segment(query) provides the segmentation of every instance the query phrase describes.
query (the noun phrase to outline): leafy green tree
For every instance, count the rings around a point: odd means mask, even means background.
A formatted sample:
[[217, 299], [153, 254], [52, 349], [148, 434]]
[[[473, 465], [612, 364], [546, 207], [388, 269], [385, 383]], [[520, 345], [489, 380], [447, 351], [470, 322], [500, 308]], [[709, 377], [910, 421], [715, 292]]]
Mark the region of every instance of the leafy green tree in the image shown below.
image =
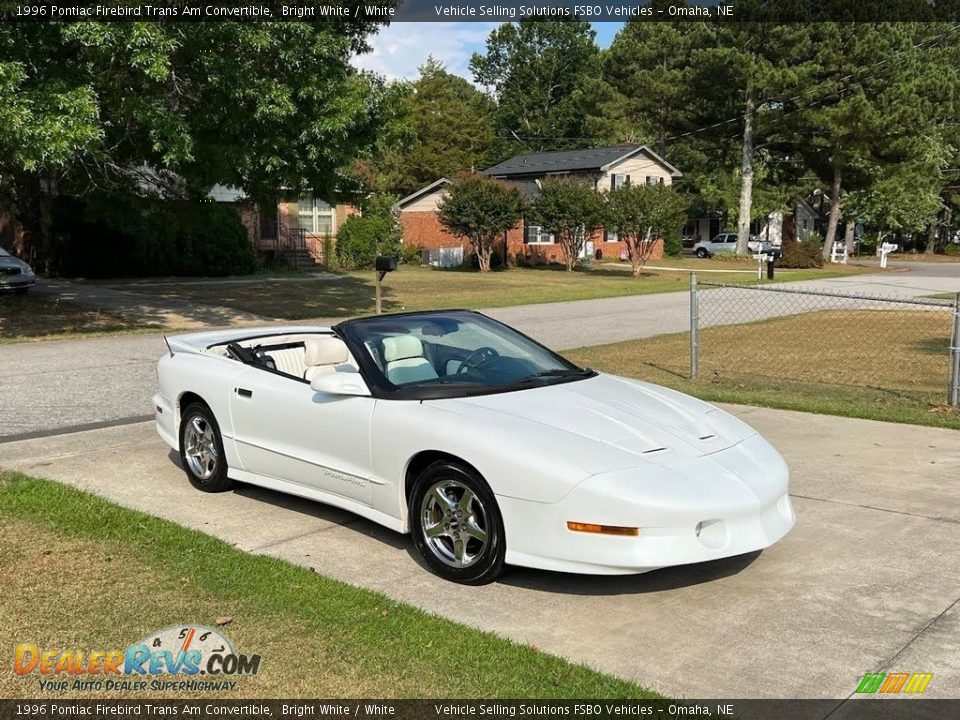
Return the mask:
[[674, 232], [683, 225], [690, 202], [689, 198], [667, 185], [634, 185], [630, 184], [606, 192], [607, 216], [607, 228], [616, 232], [619, 240], [625, 243], [631, 263], [633, 276], [637, 277], [654, 250], [657, 241], [665, 238], [670, 232]]
[[845, 214], [849, 227], [857, 217], [878, 228], [919, 230], [942, 209], [941, 191], [945, 183], [940, 170], [950, 162], [960, 86], [958, 45], [960, 34], [950, 25], [923, 23], [821, 23], [813, 26], [815, 47], [811, 62], [819, 99], [798, 111], [795, 131], [803, 141], [797, 144], [803, 157], [829, 191], [831, 203], [823, 254], [828, 259], [836, 239], [841, 214]]
[[442, 225], [453, 234], [466, 239], [473, 245], [481, 272], [490, 271], [490, 260], [495, 244], [504, 237], [505, 233], [516, 226], [522, 217], [523, 201], [519, 191], [500, 181], [481, 175], [471, 175], [455, 180], [448, 188], [448, 197], [439, 204], [439, 218]]
[[[715, 117], [725, 117], [714, 122], [716, 151], [722, 154], [725, 161], [721, 166], [731, 170], [730, 134], [739, 125], [739, 171], [733, 175], [739, 185], [737, 208], [737, 254], [747, 254], [750, 223], [755, 216], [753, 196], [758, 148], [766, 146], [764, 172], [774, 178], [780, 173], [777, 164], [783, 157], [772, 140], [783, 114], [785, 99], [794, 95], [805, 85], [808, 67], [802, 60], [810, 53], [810, 33], [809, 24], [763, 23], [723, 23], [716, 26], [711, 44], [692, 54], [695, 70], [691, 78], [697, 95], [712, 108]], [[761, 129], [772, 133], [769, 137]]]
[[417, 141], [408, 158], [408, 164], [418, 169], [417, 188], [424, 182], [430, 182], [442, 176], [481, 169], [486, 164], [495, 132], [493, 126], [495, 106], [491, 99], [462, 77], [447, 72], [441, 63], [431, 57], [420, 69], [420, 78], [413, 86], [411, 109], [414, 119]]
[[702, 101], [696, 90], [693, 57], [698, 50], [712, 42], [713, 30], [704, 22], [667, 23], [662, 22], [629, 21], [616, 35], [608, 51], [603, 54], [603, 79], [620, 95], [619, 107], [614, 101], [606, 106], [606, 114], [620, 115], [631, 135], [620, 139], [649, 142], [663, 157], [670, 157], [673, 145], [669, 142], [671, 138], [695, 127]]
[[601, 193], [597, 192], [591, 184], [564, 177], [543, 179], [539, 193], [528, 212], [531, 220], [554, 235], [563, 252], [567, 271], [572, 270], [583, 249], [586, 238], [604, 225], [606, 207]]
[[54, 186], [66, 193], [131, 185], [130, 169], [143, 166], [171, 171], [183, 180], [183, 194], [199, 194], [216, 182], [239, 187], [256, 199], [271, 203], [281, 187], [328, 197], [354, 190], [340, 171], [373, 142], [380, 124], [385, 92], [382, 82], [351, 67], [350, 58], [365, 47], [364, 37], [377, 26], [363, 23], [164, 23], [30, 23], [0, 25], [0, 169], [8, 199], [26, 207], [31, 197]]
[[465, 79], [447, 71], [442, 64], [431, 56], [419, 69], [419, 78], [406, 88], [402, 111], [402, 122], [407, 123], [410, 131], [409, 137], [399, 136], [399, 141], [376, 161], [382, 176], [382, 186], [402, 197], [441, 177], [482, 169], [488, 162], [495, 135], [494, 124], [495, 105], [489, 96], [480, 91]]
[[473, 54], [470, 66], [477, 82], [491, 89], [497, 102], [496, 125], [501, 137], [514, 140], [505, 155], [585, 146], [591, 143], [586, 137], [588, 116], [585, 94], [589, 82], [600, 77], [600, 52], [595, 42], [595, 32], [588, 21], [576, 19], [546, 21], [532, 16], [517, 23], [507, 23], [492, 31], [487, 41], [486, 54]]

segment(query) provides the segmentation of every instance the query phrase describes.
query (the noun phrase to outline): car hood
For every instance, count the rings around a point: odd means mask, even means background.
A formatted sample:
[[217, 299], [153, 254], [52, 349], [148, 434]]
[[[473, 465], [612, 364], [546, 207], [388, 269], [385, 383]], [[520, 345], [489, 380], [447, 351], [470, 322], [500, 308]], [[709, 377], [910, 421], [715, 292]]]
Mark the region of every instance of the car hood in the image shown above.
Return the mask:
[[[634, 466], [642, 462], [658, 463], [700, 457], [726, 449], [755, 434], [755, 430], [727, 413], [692, 397], [648, 383], [601, 374], [593, 378], [522, 391], [439, 401], [448, 410], [487, 417], [500, 425], [504, 431], [524, 433], [531, 445], [546, 452], [575, 455], [577, 464], [589, 472], [603, 472], [618, 467]], [[589, 452], [591, 445], [597, 452]]]
[[30, 269], [29, 265], [25, 262], [13, 256], [0, 256], [0, 267], [15, 267], [23, 269], [25, 271], [29, 271]]

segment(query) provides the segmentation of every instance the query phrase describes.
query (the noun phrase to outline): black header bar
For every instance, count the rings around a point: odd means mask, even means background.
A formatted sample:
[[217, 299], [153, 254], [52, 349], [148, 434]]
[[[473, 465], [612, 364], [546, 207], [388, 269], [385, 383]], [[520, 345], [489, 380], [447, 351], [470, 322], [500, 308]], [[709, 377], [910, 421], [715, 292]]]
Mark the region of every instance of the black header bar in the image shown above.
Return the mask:
[[78, 700], [48, 696], [34, 699], [0, 701], [0, 720], [25, 720], [81, 718], [88, 720], [115, 720], [119, 718], [242, 718], [246, 720], [296, 720], [322, 718], [333, 720], [501, 720], [509, 718], [536, 720], [559, 718], [571, 720], [637, 720], [677, 718], [702, 718], [754, 720], [914, 720], [941, 720], [960, 716], [960, 700], [936, 700], [923, 698], [879, 697], [826, 700], [740, 700], [736, 699], [704, 700], [496, 700], [476, 699], [454, 700], [300, 699], [278, 700], [232, 700], [193, 698], [180, 700], [153, 699], [133, 700]]
[[544, 20], [584, 19], [594, 22], [650, 21], [657, 22], [707, 21], [714, 22], [811, 22], [960, 21], [960, 0], [728, 0], [693, 0], [689, 2], [665, 0], [476, 0], [267, 0], [221, 0], [217, 2], [186, 0], [56, 0], [22, 1], [0, 0], [0, 20], [11, 22], [71, 22], [88, 21], [111, 22], [151, 21], [179, 22], [204, 21], [424, 22], [510, 22], [537, 17]]

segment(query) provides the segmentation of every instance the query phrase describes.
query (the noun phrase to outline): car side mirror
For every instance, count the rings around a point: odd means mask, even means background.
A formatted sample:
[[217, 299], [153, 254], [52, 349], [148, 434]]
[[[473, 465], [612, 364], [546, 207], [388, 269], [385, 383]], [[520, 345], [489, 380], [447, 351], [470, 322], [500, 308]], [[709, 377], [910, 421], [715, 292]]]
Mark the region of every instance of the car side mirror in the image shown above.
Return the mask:
[[315, 392], [346, 396], [370, 396], [370, 391], [361, 375], [356, 372], [329, 372], [316, 377], [311, 381], [310, 386]]

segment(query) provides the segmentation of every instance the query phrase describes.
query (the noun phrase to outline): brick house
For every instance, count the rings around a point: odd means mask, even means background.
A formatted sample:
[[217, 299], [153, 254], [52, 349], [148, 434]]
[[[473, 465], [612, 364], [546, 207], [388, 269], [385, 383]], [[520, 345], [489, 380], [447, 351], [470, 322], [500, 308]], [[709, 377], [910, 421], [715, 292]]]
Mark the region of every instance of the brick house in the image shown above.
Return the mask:
[[331, 204], [321, 199], [305, 196], [296, 197], [288, 195], [281, 197], [274, 213], [264, 212], [248, 199], [241, 190], [216, 184], [208, 193], [209, 199], [231, 206], [238, 214], [255, 248], [265, 254], [285, 260], [300, 267], [307, 267], [325, 263], [324, 250], [326, 242], [335, 243], [338, 230], [347, 217], [358, 212], [355, 206], [343, 203]]
[[[628, 183], [672, 184], [674, 178], [682, 176], [680, 171], [646, 146], [621, 145], [613, 147], [539, 153], [516, 156], [487, 169], [483, 173], [518, 188], [528, 200], [536, 199], [542, 179], [553, 176], [568, 176], [590, 183], [599, 193]], [[440, 179], [402, 199], [394, 207], [402, 228], [404, 243], [429, 249], [462, 246], [469, 251], [468, 242], [447, 232], [439, 222], [437, 207], [446, 195], [449, 178]], [[550, 233], [524, 219], [521, 223], [506, 233], [501, 250], [511, 262], [521, 256], [533, 262], [562, 261], [562, 250]], [[601, 231], [586, 240], [582, 257], [620, 257], [626, 246], [611, 232]], [[657, 241], [651, 259], [662, 257], [662, 241]]]

